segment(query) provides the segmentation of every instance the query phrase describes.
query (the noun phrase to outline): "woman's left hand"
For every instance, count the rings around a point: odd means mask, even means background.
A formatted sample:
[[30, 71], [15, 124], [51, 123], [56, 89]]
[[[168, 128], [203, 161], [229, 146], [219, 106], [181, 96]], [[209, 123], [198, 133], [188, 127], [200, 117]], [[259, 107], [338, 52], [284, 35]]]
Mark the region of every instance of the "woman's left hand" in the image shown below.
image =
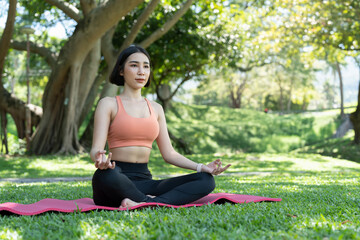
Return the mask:
[[202, 172], [207, 172], [213, 175], [218, 175], [227, 170], [231, 165], [232, 164], [229, 164], [224, 167], [222, 167], [222, 163], [220, 159], [216, 159], [216, 160], [212, 162], [207, 165], [203, 165], [202, 168]]

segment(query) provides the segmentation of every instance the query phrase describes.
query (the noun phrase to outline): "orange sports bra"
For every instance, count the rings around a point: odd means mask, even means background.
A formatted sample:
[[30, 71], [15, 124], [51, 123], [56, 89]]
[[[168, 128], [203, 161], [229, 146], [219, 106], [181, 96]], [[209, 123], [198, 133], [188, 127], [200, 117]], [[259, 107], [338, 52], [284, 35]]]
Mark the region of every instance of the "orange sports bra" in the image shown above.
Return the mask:
[[108, 141], [109, 149], [120, 147], [133, 146], [144, 146], [152, 149], [152, 143], [157, 137], [159, 133], [159, 125], [150, 103], [145, 97], [148, 107], [150, 111], [150, 116], [147, 118], [136, 118], [131, 116], [127, 114], [125, 110], [120, 97], [116, 95], [118, 110], [109, 128], [107, 140]]

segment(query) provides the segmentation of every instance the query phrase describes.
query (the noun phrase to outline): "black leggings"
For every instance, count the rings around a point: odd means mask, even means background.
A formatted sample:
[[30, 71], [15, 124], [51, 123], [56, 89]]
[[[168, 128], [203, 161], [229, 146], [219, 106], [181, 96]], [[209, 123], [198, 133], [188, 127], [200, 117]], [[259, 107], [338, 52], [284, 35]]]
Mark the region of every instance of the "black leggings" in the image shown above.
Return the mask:
[[[96, 205], [115, 207], [120, 207], [121, 203], [124, 198], [128, 198], [136, 202], [153, 202], [170, 204], [175, 205], [180, 205], [190, 203], [207, 195], [215, 189], [215, 182], [213, 176], [207, 173], [197, 173], [161, 180], [152, 180], [152, 176], [147, 166], [147, 163], [128, 163], [115, 161], [116, 165], [114, 169], [109, 169], [103, 170], [97, 169], [92, 178], [93, 198]], [[156, 196], [152, 198], [146, 195]]]

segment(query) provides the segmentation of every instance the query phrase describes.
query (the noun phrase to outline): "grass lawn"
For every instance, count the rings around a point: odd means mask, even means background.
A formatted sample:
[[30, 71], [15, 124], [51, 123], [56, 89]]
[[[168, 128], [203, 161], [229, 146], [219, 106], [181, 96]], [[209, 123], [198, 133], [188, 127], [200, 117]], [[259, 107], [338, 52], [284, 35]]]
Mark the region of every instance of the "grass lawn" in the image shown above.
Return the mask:
[[[278, 198], [283, 198], [282, 202], [214, 205], [192, 208], [177, 209], [161, 208], [119, 212], [113, 211], [95, 211], [87, 213], [46, 213], [36, 216], [0, 216], [0, 239], [161, 239], [270, 239], [360, 239], [360, 164], [313, 153], [293, 153], [291, 154], [229, 154], [221, 156], [225, 163], [233, 163], [228, 175], [216, 177], [217, 187], [214, 192], [225, 192], [256, 195]], [[0, 158], [0, 174], [1, 178], [18, 177], [68, 177], [89, 176], [93, 173], [94, 167], [86, 155], [54, 158], [44, 157], [24, 157]], [[44, 198], [74, 199], [92, 196], [91, 184], [88, 180], [81, 182], [33, 183], [20, 184], [0, 182], [0, 202], [32, 203]], [[154, 153], [151, 160], [151, 169], [154, 176], [189, 172], [165, 165], [158, 154]], [[196, 161], [206, 163], [218, 157], [217, 155], [193, 155], [189, 157]], [[235, 174], [241, 172], [267, 172], [268, 174], [243, 176]]]

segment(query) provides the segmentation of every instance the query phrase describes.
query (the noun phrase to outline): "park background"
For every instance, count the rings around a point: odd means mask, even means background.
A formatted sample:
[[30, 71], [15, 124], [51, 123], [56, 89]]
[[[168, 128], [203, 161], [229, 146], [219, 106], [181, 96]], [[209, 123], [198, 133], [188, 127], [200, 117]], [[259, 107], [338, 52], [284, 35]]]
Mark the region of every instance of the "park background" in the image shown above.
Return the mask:
[[[360, 6], [357, 1], [335, 0], [223, 1], [219, 0], [181, 1], [96, 0], [64, 1], [60, 0], [32, 1], [0, 0], [0, 23], [1, 32], [0, 49], [0, 103], [1, 119], [0, 202], [32, 203], [45, 198], [73, 199], [91, 196], [91, 176], [95, 169], [87, 153], [91, 145], [93, 116], [98, 100], [106, 96], [116, 96], [122, 89], [107, 83], [108, 75], [120, 51], [133, 42], [145, 47], [151, 55], [154, 80], [143, 95], [162, 104], [166, 112], [169, 131], [174, 147], [191, 159], [205, 164], [219, 157], [233, 166], [224, 175], [218, 177], [215, 191], [283, 198], [280, 203], [209, 206], [193, 209], [150, 209], [125, 213], [101, 212], [65, 214], [47, 213], [37, 217], [0, 216], [0, 239], [37, 239], [50, 237], [64, 239], [91, 238], [187, 238], [264, 239], [271, 238], [294, 239], [360, 239], [359, 199], [360, 121], [359, 95], [360, 47]], [[165, 165], [155, 143], [149, 166], [155, 178], [191, 172]]]

